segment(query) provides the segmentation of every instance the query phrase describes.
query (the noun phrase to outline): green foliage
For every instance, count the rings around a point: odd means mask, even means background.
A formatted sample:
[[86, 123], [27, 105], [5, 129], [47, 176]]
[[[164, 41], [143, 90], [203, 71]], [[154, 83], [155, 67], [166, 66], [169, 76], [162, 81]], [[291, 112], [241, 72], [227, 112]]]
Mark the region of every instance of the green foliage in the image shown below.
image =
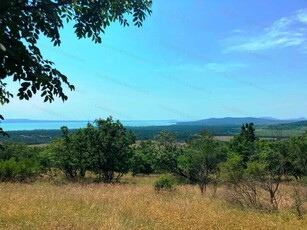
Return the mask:
[[42, 172], [45, 173], [52, 170], [55, 166], [55, 155], [53, 151], [53, 146], [52, 144], [43, 148], [39, 151], [37, 156], [39, 160], [40, 164], [42, 168]]
[[288, 176], [292, 169], [291, 163], [287, 146], [287, 142], [280, 140], [273, 141], [265, 140], [258, 140], [252, 135], [245, 135], [246, 130], [242, 129], [242, 133], [234, 139], [235, 140], [230, 147], [233, 151], [229, 156], [226, 162], [221, 164], [220, 167], [224, 181], [228, 182], [233, 188], [244, 200], [247, 203], [254, 206], [259, 206], [258, 195], [258, 190], [261, 189], [267, 192], [269, 196], [269, 202], [274, 209], [278, 208], [276, 197], [277, 192], [284, 176]]
[[298, 179], [302, 177], [307, 176], [307, 132], [306, 132], [300, 136], [292, 138], [290, 141], [289, 146], [290, 156], [289, 156], [291, 163], [291, 171], [294, 176]]
[[133, 175], [140, 174], [149, 174], [154, 173], [159, 171], [155, 169], [158, 167], [157, 166], [157, 162], [156, 158], [157, 152], [157, 148], [155, 144], [151, 141], [141, 141], [139, 145], [135, 147], [133, 156], [132, 157], [130, 161], [130, 169]]
[[25, 159], [18, 161], [17, 162], [15, 158], [11, 158], [11, 159], [4, 161], [0, 161], [0, 181], [19, 181], [21, 182], [34, 180], [36, 176], [38, 176], [41, 171], [41, 167], [39, 163], [36, 159], [32, 158]]
[[156, 168], [157, 166], [156, 170], [161, 171], [173, 173], [177, 174], [181, 172], [178, 171], [178, 158], [182, 151], [181, 147], [178, 144], [176, 135], [167, 131], [161, 131], [155, 138], [156, 144], [157, 142], [158, 150], [156, 156], [157, 163]]
[[90, 150], [89, 151], [90, 154], [91, 170], [98, 175], [98, 179], [106, 183], [111, 183], [115, 176], [118, 181], [123, 175], [123, 174], [129, 171], [129, 161], [133, 154], [131, 146], [135, 141], [135, 135], [131, 132], [127, 133], [125, 128], [123, 126], [119, 121], [113, 121], [112, 117], [109, 117], [105, 120], [99, 119], [95, 121], [96, 129], [91, 125], [88, 126], [86, 130], [88, 131], [89, 143]]
[[159, 192], [160, 191], [170, 191], [174, 190], [175, 186], [175, 184], [174, 180], [171, 176], [167, 175], [164, 175], [160, 177], [154, 184], [154, 186], [155, 190]]
[[[307, 133], [288, 140], [260, 140], [250, 133], [254, 132], [252, 125], [242, 126], [242, 131], [231, 143], [217, 142], [209, 132], [202, 132], [189, 138], [186, 143], [178, 143], [176, 135], [166, 131], [159, 133], [154, 141], [145, 141], [134, 145], [135, 137], [133, 133], [127, 131], [119, 121], [113, 121], [111, 116], [104, 120], [96, 120], [95, 125], [90, 124], [85, 128], [70, 132], [66, 127], [62, 127], [62, 137], [55, 141], [49, 146], [41, 148], [9, 143], [4, 143], [0, 151], [0, 181], [26, 181], [33, 180], [39, 174], [55, 168], [62, 170], [69, 179], [77, 179], [85, 176], [87, 170], [97, 175], [97, 180], [109, 183], [120, 178], [130, 170], [134, 174], [167, 173], [177, 176], [199, 186], [202, 192], [206, 191], [206, 186], [212, 182], [223, 181], [238, 193], [243, 200], [250, 205], [260, 207], [258, 196], [260, 190], [268, 195], [268, 201], [274, 208], [278, 208], [276, 194], [283, 180], [292, 181], [295, 177], [299, 183], [306, 177], [306, 165]], [[164, 179], [156, 185], [164, 187]]]
[[226, 159], [226, 153], [223, 143], [213, 140], [213, 136], [207, 132], [203, 132], [191, 139], [184, 145], [177, 143], [176, 136], [166, 131], [162, 131], [156, 138], [158, 149], [156, 156], [157, 165], [159, 165], [160, 170], [166, 172], [170, 173], [185, 179], [192, 183], [197, 183], [199, 186], [202, 193], [205, 191], [207, 184], [211, 181], [216, 179], [218, 172], [218, 164]]
[[[136, 140], [154, 140], [155, 138], [161, 131], [166, 130], [171, 133], [174, 133], [178, 142], [185, 142], [190, 136], [200, 132], [203, 130], [207, 130], [211, 132], [216, 136], [227, 136], [230, 138], [240, 133], [240, 128], [235, 125], [220, 125], [216, 126], [186, 125], [172, 125], [168, 126], [154, 126], [126, 127], [127, 130], [132, 132], [136, 134]], [[54, 130], [29, 130], [11, 131], [9, 132], [10, 138], [0, 136], [0, 141], [6, 142], [7, 140], [15, 142], [29, 144], [42, 144], [51, 143], [55, 139], [61, 137], [62, 133], [60, 129], [56, 129]], [[276, 137], [276, 135], [272, 135], [273, 130], [266, 130], [265, 133], [261, 134], [263, 130], [258, 129], [254, 132], [260, 137]], [[283, 140], [290, 136], [298, 136], [302, 134], [302, 131], [297, 131], [288, 134], [286, 134], [292, 130], [283, 130]], [[76, 129], [71, 129], [69, 133], [73, 133], [77, 131]]]
[[232, 141], [230, 143], [230, 150], [234, 152], [239, 153], [243, 158], [243, 162], [246, 163], [254, 153], [255, 149], [255, 143], [257, 139], [255, 135], [255, 130], [253, 126], [253, 122], [248, 124], [242, 125], [240, 133], [234, 137]]
[[241, 131], [239, 135], [240, 137], [248, 142], [253, 142], [257, 139], [255, 135], [255, 130], [253, 126], [255, 125], [252, 123], [246, 123], [244, 126], [244, 123], [241, 127]]
[[208, 185], [210, 181], [215, 180], [218, 172], [218, 165], [225, 160], [226, 154], [223, 150], [221, 144], [213, 139], [213, 137], [210, 133], [202, 132], [193, 139], [189, 140], [186, 145], [184, 149], [183, 153], [179, 158], [179, 169], [181, 173], [185, 175], [190, 181], [198, 184], [202, 194], [206, 190], [206, 186]]
[[20, 160], [26, 158], [35, 158], [39, 155], [37, 154], [43, 149], [41, 148], [35, 147], [31, 147], [31, 148], [23, 144], [9, 143], [5, 143], [4, 142], [3, 147], [0, 151], [0, 160], [9, 160], [9, 159], [14, 157], [16, 160]]
[[90, 171], [98, 175], [97, 180], [109, 183], [115, 178], [118, 180], [128, 171], [130, 167], [129, 163], [133, 153], [131, 146], [135, 141], [135, 135], [131, 132], [127, 133], [122, 124], [118, 121], [113, 121], [112, 117], [109, 117], [105, 120], [99, 119], [95, 121], [96, 127], [89, 123], [86, 128], [77, 130], [75, 133], [69, 133], [68, 127], [62, 127], [63, 137], [53, 142], [51, 150], [54, 154], [54, 165], [63, 171], [67, 177], [67, 178], [75, 180], [79, 177], [84, 177], [87, 170]]
[[244, 179], [243, 174], [244, 176], [244, 166], [242, 156], [239, 155], [239, 154], [232, 152], [228, 155], [228, 158], [226, 162], [223, 162], [219, 165], [221, 173], [221, 176], [223, 179], [225, 181], [232, 184], [237, 184], [243, 180]]
[[38, 153], [42, 150], [40, 148], [28, 147], [24, 145], [16, 144], [5, 143], [0, 151], [0, 181], [29, 181], [33, 180], [41, 173], [45, 170], [44, 166], [41, 163], [41, 159]]
[[[60, 129], [49, 130], [45, 129], [47, 130], [28, 130], [10, 131], [9, 137], [4, 137], [0, 135], [0, 142], [9, 142], [20, 143], [29, 145], [48, 144], [52, 142], [54, 140], [62, 136], [62, 133]], [[75, 130], [71, 130], [71, 133], [77, 131]]]
[[61, 128], [63, 134], [61, 139], [56, 140], [52, 144], [52, 150], [55, 154], [54, 159], [54, 165], [61, 170], [65, 174], [68, 179], [74, 180], [80, 177], [84, 177], [87, 169], [89, 168], [88, 147], [88, 136], [86, 136], [84, 129], [80, 129], [76, 132], [72, 134], [69, 133], [68, 128], [65, 126]]

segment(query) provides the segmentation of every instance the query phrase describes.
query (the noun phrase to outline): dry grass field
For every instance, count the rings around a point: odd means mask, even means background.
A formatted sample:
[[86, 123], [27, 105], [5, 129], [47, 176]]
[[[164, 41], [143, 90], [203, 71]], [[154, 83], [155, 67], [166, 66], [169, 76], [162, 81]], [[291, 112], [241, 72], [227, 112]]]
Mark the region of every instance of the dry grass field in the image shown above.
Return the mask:
[[139, 183], [111, 185], [97, 184], [77, 184], [55, 185], [45, 182], [38, 182], [33, 184], [5, 183], [0, 183], [0, 229], [7, 229], [124, 229], [296, 229], [307, 229], [307, 216], [299, 220], [291, 210], [286, 209], [282, 211], [273, 213], [237, 208], [231, 206], [221, 199], [213, 198], [208, 195], [201, 196], [197, 186], [180, 186], [173, 192], [166, 192], [158, 193], [154, 191], [153, 186], [149, 184], [154, 178], [142, 178]]

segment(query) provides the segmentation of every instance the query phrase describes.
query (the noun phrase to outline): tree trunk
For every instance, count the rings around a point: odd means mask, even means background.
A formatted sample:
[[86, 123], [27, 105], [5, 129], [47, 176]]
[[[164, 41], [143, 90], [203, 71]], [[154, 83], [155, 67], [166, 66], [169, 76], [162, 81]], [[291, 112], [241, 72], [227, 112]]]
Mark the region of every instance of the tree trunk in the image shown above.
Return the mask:
[[201, 182], [198, 184], [202, 195], [206, 192], [206, 183], [202, 182]]

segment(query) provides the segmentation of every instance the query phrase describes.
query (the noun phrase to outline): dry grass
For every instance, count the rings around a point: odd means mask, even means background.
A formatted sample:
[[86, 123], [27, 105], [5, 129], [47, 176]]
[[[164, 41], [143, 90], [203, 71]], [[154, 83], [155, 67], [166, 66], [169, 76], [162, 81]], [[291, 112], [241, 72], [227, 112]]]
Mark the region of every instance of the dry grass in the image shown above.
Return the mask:
[[182, 186], [172, 193], [156, 193], [151, 185], [131, 185], [127, 184], [115, 185], [91, 184], [84, 185], [78, 184], [71, 184], [59, 186], [41, 182], [33, 184], [0, 184], [0, 229], [7, 229], [306, 229], [307, 219], [298, 220], [296, 216], [289, 211], [277, 213], [262, 213], [250, 210], [246, 211], [229, 207], [226, 202], [200, 195], [198, 188], [191, 186]]

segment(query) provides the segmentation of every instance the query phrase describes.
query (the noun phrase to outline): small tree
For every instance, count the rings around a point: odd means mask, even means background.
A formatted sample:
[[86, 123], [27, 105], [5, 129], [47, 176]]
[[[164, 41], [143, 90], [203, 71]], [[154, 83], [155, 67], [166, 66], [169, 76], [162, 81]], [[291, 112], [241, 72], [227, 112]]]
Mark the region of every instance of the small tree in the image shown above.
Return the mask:
[[178, 158], [182, 151], [181, 147], [178, 144], [176, 135], [173, 134], [168, 131], [161, 131], [155, 138], [158, 147], [158, 151], [156, 153], [156, 169], [159, 171], [163, 171], [184, 176], [185, 176], [181, 171], [179, 167], [178, 166]]
[[236, 193], [240, 195], [246, 205], [247, 204], [256, 207], [263, 206], [259, 203], [259, 199], [258, 195], [259, 191], [263, 190], [269, 194], [269, 202], [274, 209], [278, 208], [276, 196], [284, 175], [285, 175], [288, 162], [287, 157], [287, 152], [284, 148], [285, 146], [280, 141], [274, 141], [260, 140], [254, 146], [254, 151], [247, 161], [245, 160], [244, 156], [237, 153], [230, 154], [227, 162], [221, 165], [221, 168], [223, 173], [223, 177], [232, 187]]
[[89, 138], [89, 153], [91, 168], [92, 171], [98, 174], [98, 180], [101, 180], [106, 183], [110, 183], [115, 177], [117, 181], [122, 177], [124, 173], [128, 172], [129, 168], [129, 161], [132, 156], [133, 152], [131, 146], [135, 141], [135, 135], [131, 132], [127, 133], [125, 128], [123, 126], [119, 121], [113, 121], [112, 117], [109, 117], [105, 120], [99, 119], [95, 121], [96, 128], [90, 124], [88, 126], [86, 129], [87, 134]]
[[256, 144], [258, 140], [255, 135], [255, 130], [253, 127], [253, 123], [243, 124], [239, 135], [235, 136], [229, 145], [229, 152], [227, 161], [219, 165], [222, 173], [222, 178], [239, 196], [244, 203], [253, 206], [258, 206], [257, 193], [257, 186], [250, 176], [248, 168], [255, 165], [250, 163], [255, 156]]
[[271, 205], [276, 209], [278, 208], [278, 202], [277, 204], [276, 194], [282, 181], [282, 177], [284, 176], [286, 172], [285, 170], [287, 162], [287, 151], [284, 151], [284, 145], [279, 142], [275, 142], [261, 141], [265, 143], [261, 147], [260, 153], [259, 151], [257, 155], [258, 156], [257, 163], [258, 166], [256, 171], [250, 173], [251, 177], [255, 179], [258, 182], [259, 186], [269, 193], [269, 200]]
[[230, 151], [235, 152], [241, 155], [243, 158], [242, 160], [246, 163], [254, 153], [255, 149], [255, 144], [258, 139], [256, 138], [255, 133], [254, 124], [252, 123], [246, 123], [241, 126], [241, 130], [239, 135], [236, 135], [230, 143]]
[[187, 144], [184, 150], [184, 154], [179, 157], [179, 167], [184, 174], [188, 177], [191, 182], [197, 183], [200, 189], [202, 194], [206, 191], [206, 188], [210, 181], [212, 181], [218, 170], [218, 164], [225, 159], [225, 155], [221, 149], [218, 142], [213, 140], [213, 136], [207, 132], [203, 132], [194, 139], [190, 140]]
[[62, 138], [57, 140], [52, 143], [51, 148], [55, 155], [54, 158], [54, 162], [55, 166], [59, 168], [66, 176], [69, 179], [75, 180], [78, 177], [84, 177], [86, 171], [89, 167], [88, 148], [88, 137], [84, 133], [84, 129], [80, 129], [75, 133], [71, 134], [66, 126], [61, 127], [62, 133]]
[[220, 164], [221, 176], [223, 181], [227, 183], [228, 187], [232, 189], [239, 197], [238, 201], [243, 201], [242, 204], [246, 204], [254, 207], [258, 206], [257, 188], [255, 183], [249, 178], [246, 170], [249, 165], [244, 161], [242, 156], [234, 152], [230, 152], [227, 161]]

